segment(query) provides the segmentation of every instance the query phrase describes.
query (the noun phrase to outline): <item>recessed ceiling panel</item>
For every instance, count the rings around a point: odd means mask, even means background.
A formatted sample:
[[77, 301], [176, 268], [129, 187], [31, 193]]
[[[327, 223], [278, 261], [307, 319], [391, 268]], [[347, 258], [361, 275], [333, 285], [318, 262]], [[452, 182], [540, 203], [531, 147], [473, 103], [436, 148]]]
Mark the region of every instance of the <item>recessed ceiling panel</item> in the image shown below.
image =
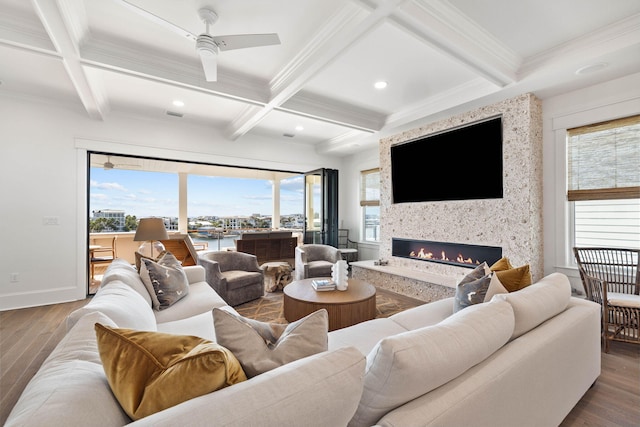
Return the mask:
[[[377, 28], [350, 48], [344, 51], [340, 58], [328, 66], [305, 87], [305, 91], [313, 92], [388, 114], [402, 110], [406, 106], [420, 102], [427, 98], [462, 84], [474, 78], [473, 74], [463, 66], [438, 52], [424, 42], [388, 23]], [[374, 89], [375, 81], [386, 81], [389, 85], [383, 90]]]
[[262, 120], [251, 132], [255, 134], [265, 135], [285, 141], [308, 144], [314, 144], [342, 136], [346, 134], [353, 135], [357, 134], [368, 135], [368, 133], [360, 131], [354, 131], [343, 126], [289, 113], [281, 111], [273, 111]]
[[[88, 73], [97, 74], [92, 81], [101, 82], [108, 99], [111, 110], [141, 114], [164, 118], [167, 118], [167, 111], [173, 114], [169, 116], [177, 119], [177, 115], [183, 114], [182, 119], [215, 126], [225, 126], [239, 114], [245, 108], [246, 104], [200, 91], [162, 83], [142, 78], [136, 78], [115, 72], [92, 69], [88, 69]], [[173, 101], [180, 101], [185, 105], [181, 106], [173, 105]]]
[[450, 3], [521, 56], [525, 58], [552, 48], [562, 43], [568, 42], [585, 34], [640, 12], [640, 0], [617, 0], [610, 2], [600, 0], [558, 1], [541, 2], [540, 0], [492, 0], [489, 5], [486, 1], [470, 0], [449, 0]]
[[[341, 4], [342, 0], [282, 0], [275, 3], [261, 0], [247, 0], [239, 1], [217, 0], [208, 1], [196, 0], [173, 1], [141, 0], [129, 0], [134, 4], [196, 35], [205, 33], [205, 25], [198, 16], [198, 9], [207, 6], [219, 15], [218, 21], [210, 28], [210, 35], [256, 34], [277, 33], [281, 41], [280, 45], [224, 51], [218, 54], [218, 63], [220, 67], [240, 70], [244, 73], [269, 81], [313, 35], [319, 26], [330, 17]], [[102, 37], [121, 39], [123, 31], [131, 42], [153, 51], [169, 52], [182, 57], [186, 55], [197, 58], [194, 42], [181, 36], [162, 26], [153, 22], [123, 6], [119, 0], [87, 0], [86, 4], [91, 30]]]
[[0, 69], [0, 79], [2, 83], [0, 91], [9, 91], [44, 98], [58, 102], [71, 102], [80, 104], [80, 101], [60, 58], [42, 53], [34, 54], [25, 50], [0, 45], [0, 56], [2, 60], [2, 65]]

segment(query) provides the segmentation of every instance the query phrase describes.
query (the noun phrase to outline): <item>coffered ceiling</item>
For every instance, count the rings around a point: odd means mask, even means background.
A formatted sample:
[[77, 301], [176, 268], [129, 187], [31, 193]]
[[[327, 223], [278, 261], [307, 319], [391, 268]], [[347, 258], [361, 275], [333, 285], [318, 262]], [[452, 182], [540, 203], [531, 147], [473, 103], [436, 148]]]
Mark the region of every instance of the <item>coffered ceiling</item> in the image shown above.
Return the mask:
[[[120, 0], [0, 0], [0, 96], [34, 97], [79, 106], [94, 120], [106, 120], [115, 113], [151, 116], [162, 120], [196, 122], [222, 130], [230, 141], [254, 134], [314, 146], [319, 153], [342, 156], [374, 144], [384, 135], [473, 106], [530, 91], [543, 98], [640, 71], [640, 0], [627, 0], [180, 0], [128, 0], [135, 8]], [[218, 81], [207, 82], [193, 40], [170, 30], [163, 19], [196, 35], [206, 31], [197, 11], [204, 6], [216, 12], [220, 19], [210, 27], [210, 35], [277, 33], [281, 44], [218, 52]], [[375, 81], [387, 81], [386, 89], [374, 89]], [[577, 69], [591, 66], [586, 72], [576, 74]], [[175, 99], [183, 102], [185, 106], [173, 106]], [[155, 20], [137, 8], [156, 16]]]

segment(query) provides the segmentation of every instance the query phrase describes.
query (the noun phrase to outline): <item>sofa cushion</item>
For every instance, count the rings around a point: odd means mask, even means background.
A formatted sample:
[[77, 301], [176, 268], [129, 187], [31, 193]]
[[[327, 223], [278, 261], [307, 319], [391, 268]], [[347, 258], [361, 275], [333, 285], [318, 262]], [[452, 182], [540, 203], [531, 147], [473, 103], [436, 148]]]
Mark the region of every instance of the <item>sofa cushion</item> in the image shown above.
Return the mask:
[[328, 314], [324, 308], [287, 325], [281, 324], [271, 324], [246, 318], [226, 310], [214, 309], [213, 313], [216, 339], [219, 344], [229, 349], [239, 360], [246, 374], [250, 378], [290, 362], [327, 350], [328, 346]]
[[117, 280], [113, 280], [106, 287], [100, 287], [96, 294], [85, 306], [78, 309], [73, 312], [68, 316], [66, 322], [68, 330], [85, 314], [98, 311], [103, 313], [116, 323], [117, 327], [151, 331], [157, 330], [156, 320], [152, 309], [141, 295], [129, 285]]
[[383, 339], [367, 356], [367, 367], [365, 375], [363, 395], [355, 415], [349, 424], [351, 426], [372, 426], [387, 412], [436, 388], [459, 376], [468, 369], [484, 360], [507, 342], [513, 333], [514, 323], [513, 310], [509, 304], [499, 300], [493, 300], [489, 303], [474, 305], [453, 315], [436, 325], [403, 333]]
[[345, 426], [355, 411], [362, 392], [362, 379], [365, 363], [364, 356], [354, 348], [344, 348], [331, 352], [325, 352], [286, 364], [249, 380], [204, 396], [196, 398], [165, 411], [157, 413], [136, 422], [136, 426], [171, 427], [180, 425], [241, 427], [250, 426], [299, 426], [312, 427]]
[[153, 308], [156, 310], [163, 310], [169, 307], [187, 295], [189, 291], [189, 283], [186, 275], [179, 261], [169, 252], [164, 252], [157, 262], [147, 258], [142, 258], [141, 263], [140, 276], [148, 291], [151, 297]]
[[227, 306], [226, 302], [205, 282], [199, 282], [189, 284], [189, 294], [171, 306], [170, 309], [158, 311], [152, 309], [152, 313], [155, 317], [157, 323], [162, 323], [184, 319], [207, 312], [211, 312], [212, 308]]
[[134, 420], [142, 418], [190, 399], [247, 380], [237, 360], [230, 351], [210, 341], [197, 337], [185, 335], [177, 335], [115, 328], [96, 323], [95, 328], [100, 356], [110, 387], [126, 413]]
[[115, 327], [115, 323], [102, 313], [94, 312], [80, 317], [47, 358], [25, 388], [21, 397], [12, 410], [5, 426], [45, 426], [53, 424], [63, 426], [111, 426], [128, 424], [130, 420], [120, 406], [108, 385], [98, 351], [94, 329], [94, 324], [98, 322]]
[[428, 303], [402, 311], [391, 316], [390, 319], [407, 330], [412, 330], [434, 325], [448, 317], [453, 313], [453, 297], [450, 297]]
[[130, 286], [140, 294], [151, 307], [152, 303], [151, 297], [146, 287], [142, 281], [139, 274], [133, 266], [127, 261], [118, 257], [108, 267], [101, 281], [101, 287], [107, 286], [112, 281], [120, 281]]
[[550, 318], [565, 310], [569, 302], [571, 295], [571, 288], [569, 280], [564, 274], [558, 273], [552, 273], [534, 284], [516, 292], [494, 296], [493, 300], [500, 299], [508, 302], [512, 305], [515, 316], [515, 327], [512, 336], [512, 340], [524, 334]]
[[378, 318], [347, 327], [331, 331], [328, 335], [328, 349], [333, 350], [343, 347], [356, 347], [363, 355], [367, 355], [380, 340], [389, 336], [408, 331], [403, 327], [389, 318]]

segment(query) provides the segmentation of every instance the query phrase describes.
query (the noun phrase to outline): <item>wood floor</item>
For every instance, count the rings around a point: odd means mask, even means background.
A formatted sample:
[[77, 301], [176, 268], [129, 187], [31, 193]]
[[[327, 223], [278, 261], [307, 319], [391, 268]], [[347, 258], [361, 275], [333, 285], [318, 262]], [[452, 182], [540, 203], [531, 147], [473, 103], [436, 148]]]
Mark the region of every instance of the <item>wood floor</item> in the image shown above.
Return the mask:
[[[85, 300], [69, 303], [0, 312], [0, 425], [4, 424], [12, 408], [27, 384], [41, 364], [65, 333], [64, 321], [67, 314], [86, 303]], [[563, 422], [561, 426], [565, 427], [574, 426], [605, 427], [624, 426], [640, 427], [640, 346], [613, 342], [609, 354], [602, 353], [602, 373], [595, 385], [589, 390]]]

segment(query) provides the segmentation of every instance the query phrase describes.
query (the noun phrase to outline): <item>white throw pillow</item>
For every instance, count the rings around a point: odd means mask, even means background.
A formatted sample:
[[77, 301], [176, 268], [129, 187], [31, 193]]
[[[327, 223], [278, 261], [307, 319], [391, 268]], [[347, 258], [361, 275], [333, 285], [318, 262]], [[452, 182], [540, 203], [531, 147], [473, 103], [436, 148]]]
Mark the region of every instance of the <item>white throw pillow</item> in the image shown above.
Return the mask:
[[571, 295], [571, 288], [570, 283], [566, 275], [559, 273], [552, 273], [539, 281], [518, 291], [494, 296], [492, 300], [500, 299], [508, 302], [512, 305], [515, 316], [515, 326], [512, 337], [513, 340], [531, 330], [550, 318], [565, 310], [569, 302]]
[[383, 339], [367, 356], [367, 369], [365, 374], [363, 395], [358, 408], [349, 426], [372, 426], [388, 412], [448, 382], [484, 360], [507, 342], [512, 334], [514, 326], [514, 315], [511, 306], [503, 301], [492, 301], [485, 304], [476, 304], [462, 310], [436, 325], [407, 332]]
[[296, 360], [328, 350], [328, 314], [325, 309], [321, 309], [287, 325], [281, 324], [271, 324], [246, 318], [226, 310], [215, 308], [213, 312], [216, 340], [218, 344], [230, 350], [239, 361], [248, 378], [250, 378]]

